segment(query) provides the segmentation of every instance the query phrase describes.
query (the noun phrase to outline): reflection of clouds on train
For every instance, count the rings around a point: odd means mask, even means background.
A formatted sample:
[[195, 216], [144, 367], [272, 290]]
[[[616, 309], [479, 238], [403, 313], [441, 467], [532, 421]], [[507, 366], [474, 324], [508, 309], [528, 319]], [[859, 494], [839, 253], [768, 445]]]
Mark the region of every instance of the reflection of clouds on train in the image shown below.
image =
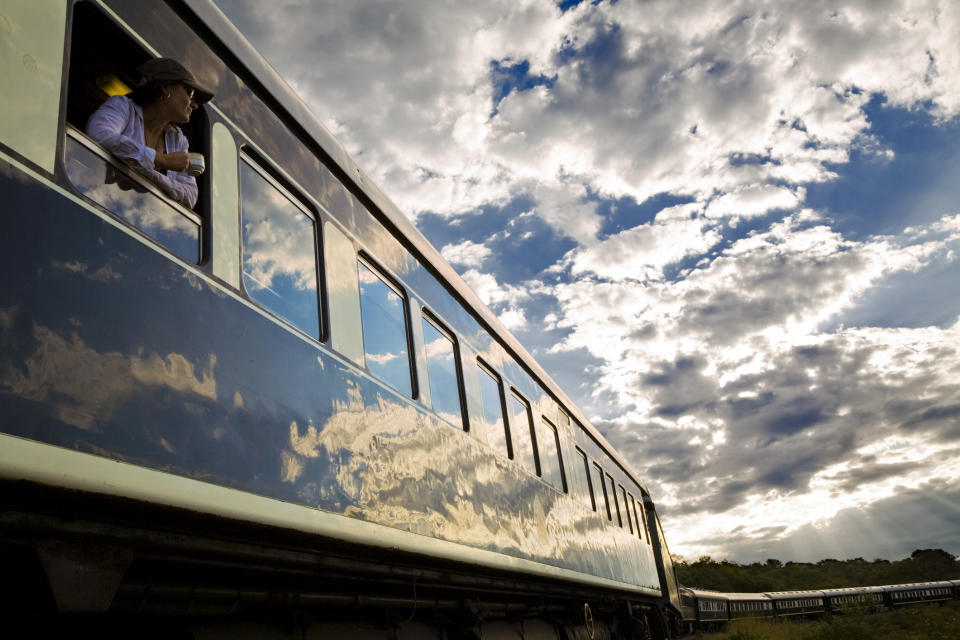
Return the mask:
[[[99, 167], [87, 167], [88, 171], [70, 171], [71, 180], [77, 188], [93, 200], [114, 212], [152, 236], [161, 232], [186, 233], [192, 236], [194, 226], [190, 221], [178, 214], [172, 215], [168, 205], [159, 201], [141, 185], [125, 175], [120, 171], [105, 163]], [[101, 174], [97, 169], [106, 167], [106, 175]], [[78, 163], [71, 163], [75, 169]]]
[[[489, 548], [548, 559], [565, 558], [567, 563], [575, 561], [573, 549], [610, 549], [609, 535], [598, 535], [597, 524], [586, 521], [571, 529], [568, 522], [584, 518], [575, 502], [559, 493], [542, 491], [542, 484], [505, 458], [498, 457], [468, 436], [437, 421], [408, 404], [398, 402], [380, 392], [365, 402], [359, 383], [351, 382], [344, 397], [334, 401], [333, 415], [322, 425], [290, 423], [288, 446], [281, 453], [280, 473], [284, 482], [298, 485], [298, 494], [309, 504], [337, 505], [354, 516], [414, 532], [484, 548]], [[504, 493], [504, 487], [512, 487], [512, 492]]]
[[[315, 266], [315, 256], [311, 235], [307, 233], [312, 227], [312, 222], [306, 215], [299, 212], [276, 190], [244, 190], [244, 197], [252, 196], [250, 200], [244, 200], [244, 269], [262, 288], [275, 287], [282, 277], [286, 277], [290, 286], [297, 289], [314, 291], [316, 287]], [[277, 215], [279, 211], [288, 215]]]
[[210, 354], [205, 363], [196, 365], [182, 354], [141, 353], [129, 355], [116, 351], [101, 353], [90, 347], [77, 336], [67, 338], [44, 326], [35, 326], [33, 334], [38, 344], [33, 354], [24, 360], [25, 370], [9, 367], [4, 373], [1, 381], [3, 392], [46, 405], [62, 421], [85, 430], [100, 431], [100, 425], [111, 420], [116, 409], [141, 387], [164, 387], [180, 393], [187, 393], [215, 401], [217, 388], [214, 372], [216, 357]]
[[454, 355], [452, 347], [448, 339], [444, 337], [440, 337], [425, 344], [426, 354], [428, 360], [439, 359], [452, 361]]
[[109, 263], [105, 264], [94, 271], [90, 271], [87, 264], [77, 261], [68, 262], [67, 261], [51, 261], [51, 266], [55, 269], [59, 269], [68, 271], [82, 275], [92, 280], [103, 282], [109, 282], [113, 280], [118, 280], [122, 278], [122, 274], [114, 271]]
[[398, 353], [367, 354], [366, 356], [367, 360], [378, 365], [384, 365], [402, 356], [406, 356], [405, 352], [402, 351]]
[[11, 331], [15, 317], [19, 308], [18, 304], [3, 308], [0, 308], [0, 328], [5, 332]]

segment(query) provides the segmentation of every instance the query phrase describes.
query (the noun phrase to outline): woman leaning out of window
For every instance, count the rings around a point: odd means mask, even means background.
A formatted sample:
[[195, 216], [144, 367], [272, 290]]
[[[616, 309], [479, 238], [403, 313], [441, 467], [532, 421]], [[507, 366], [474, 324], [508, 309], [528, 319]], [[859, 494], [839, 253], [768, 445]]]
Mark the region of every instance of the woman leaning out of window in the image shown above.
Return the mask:
[[195, 178], [187, 173], [190, 163], [187, 139], [176, 124], [187, 123], [196, 108], [213, 97], [212, 92], [197, 82], [193, 74], [177, 61], [167, 58], [151, 59], [140, 67], [141, 80], [139, 85], [131, 94], [110, 96], [88, 120], [86, 131], [89, 136], [136, 171], [154, 183], [169, 197], [189, 208], [196, 204], [198, 193]]

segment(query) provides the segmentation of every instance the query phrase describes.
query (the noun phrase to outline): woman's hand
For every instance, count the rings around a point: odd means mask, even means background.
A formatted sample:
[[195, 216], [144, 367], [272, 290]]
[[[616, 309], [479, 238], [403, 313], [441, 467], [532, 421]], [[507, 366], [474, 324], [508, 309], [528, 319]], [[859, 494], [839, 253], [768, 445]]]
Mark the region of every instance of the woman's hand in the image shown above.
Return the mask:
[[155, 160], [155, 168], [159, 171], [171, 170], [181, 172], [185, 171], [189, 166], [189, 153], [185, 150], [165, 154], [157, 152]]

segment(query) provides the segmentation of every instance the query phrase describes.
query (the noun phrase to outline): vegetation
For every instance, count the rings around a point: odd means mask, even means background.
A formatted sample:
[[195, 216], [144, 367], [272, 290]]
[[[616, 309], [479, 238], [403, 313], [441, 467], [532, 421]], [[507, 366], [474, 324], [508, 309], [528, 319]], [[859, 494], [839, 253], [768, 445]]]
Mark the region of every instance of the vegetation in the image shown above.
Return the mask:
[[893, 562], [881, 559], [870, 562], [860, 558], [844, 560], [827, 559], [814, 563], [782, 562], [771, 558], [765, 562], [743, 565], [725, 560], [717, 562], [705, 555], [692, 564], [675, 557], [678, 578], [682, 585], [725, 592], [759, 592], [818, 589], [907, 583], [954, 579], [960, 579], [960, 559], [941, 549], [915, 550], [909, 558]]
[[807, 623], [792, 623], [745, 620], [731, 622], [726, 632], [715, 634], [697, 634], [697, 638], [716, 640], [956, 640], [960, 626], [960, 602], [951, 602], [942, 607], [937, 605], [909, 607], [901, 610], [876, 613], [853, 613], [838, 615]]

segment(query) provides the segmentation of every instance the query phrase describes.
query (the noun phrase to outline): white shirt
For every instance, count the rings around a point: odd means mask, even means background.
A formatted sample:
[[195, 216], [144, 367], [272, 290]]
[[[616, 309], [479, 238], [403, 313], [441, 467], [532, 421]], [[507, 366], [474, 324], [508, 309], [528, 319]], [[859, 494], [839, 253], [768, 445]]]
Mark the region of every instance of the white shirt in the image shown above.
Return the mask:
[[[87, 135], [160, 187], [165, 194], [190, 209], [195, 205], [198, 197], [198, 191], [195, 178], [184, 173], [169, 170], [166, 175], [155, 170], [156, 150], [145, 145], [145, 137], [142, 108], [126, 96], [116, 95], [108, 98], [89, 119], [86, 129]], [[167, 153], [188, 150], [188, 141], [176, 125], [168, 125], [163, 133]]]

